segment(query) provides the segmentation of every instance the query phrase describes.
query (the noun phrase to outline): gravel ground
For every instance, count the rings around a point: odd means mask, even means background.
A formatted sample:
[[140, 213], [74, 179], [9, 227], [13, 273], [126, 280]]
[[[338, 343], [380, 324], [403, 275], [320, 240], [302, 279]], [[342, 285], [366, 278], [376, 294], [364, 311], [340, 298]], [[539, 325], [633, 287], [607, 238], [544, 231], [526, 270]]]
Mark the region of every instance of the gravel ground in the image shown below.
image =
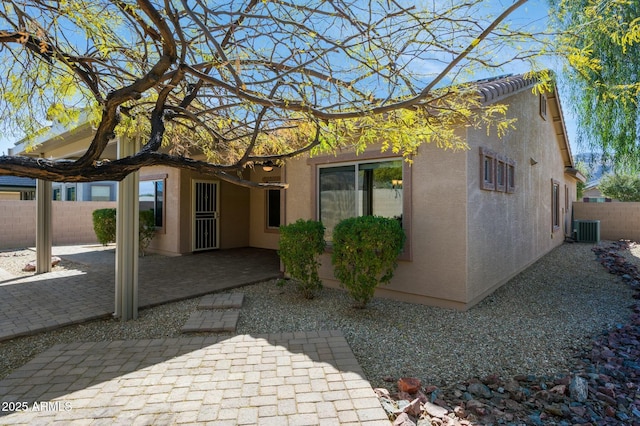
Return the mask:
[[[343, 332], [368, 379], [374, 387], [389, 387], [385, 379], [413, 376], [421, 379], [423, 384], [442, 386], [491, 374], [507, 377], [522, 374], [542, 376], [565, 373], [573, 366], [577, 355], [588, 347], [593, 337], [629, 318], [632, 291], [615, 276], [609, 274], [596, 262], [590, 244], [563, 244], [466, 313], [376, 298], [363, 310], [353, 308], [345, 292], [334, 289], [324, 289], [320, 296], [312, 300], [302, 298], [291, 283], [280, 286], [274, 281], [243, 287], [245, 299], [237, 329], [237, 334], [257, 334], [290, 331], [327, 330], [339, 329]], [[176, 337], [189, 315], [196, 309], [199, 299], [193, 299], [142, 310], [138, 320], [124, 323], [114, 320], [101, 320], [0, 343], [0, 379], [52, 345], [59, 343], [146, 338]], [[0, 252], [0, 268], [9, 269], [18, 256], [3, 256]], [[640, 247], [626, 253], [630, 260], [638, 262]]]

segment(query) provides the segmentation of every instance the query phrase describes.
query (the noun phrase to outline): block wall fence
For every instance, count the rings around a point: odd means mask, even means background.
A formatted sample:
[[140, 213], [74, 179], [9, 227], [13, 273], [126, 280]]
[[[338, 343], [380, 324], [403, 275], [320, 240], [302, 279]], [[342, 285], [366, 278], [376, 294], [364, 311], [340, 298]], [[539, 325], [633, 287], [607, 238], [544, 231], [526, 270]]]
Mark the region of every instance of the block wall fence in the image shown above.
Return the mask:
[[[92, 213], [96, 209], [116, 207], [117, 202], [89, 202], [53, 201], [52, 208], [52, 225], [53, 245], [94, 244], [99, 244], [93, 230]], [[35, 246], [36, 206], [36, 201], [0, 200], [0, 249], [15, 249]]]
[[602, 240], [616, 240], [625, 239], [640, 242], [640, 202], [619, 202], [593, 203], [575, 202], [573, 205], [573, 215], [575, 220], [600, 220], [600, 236]]

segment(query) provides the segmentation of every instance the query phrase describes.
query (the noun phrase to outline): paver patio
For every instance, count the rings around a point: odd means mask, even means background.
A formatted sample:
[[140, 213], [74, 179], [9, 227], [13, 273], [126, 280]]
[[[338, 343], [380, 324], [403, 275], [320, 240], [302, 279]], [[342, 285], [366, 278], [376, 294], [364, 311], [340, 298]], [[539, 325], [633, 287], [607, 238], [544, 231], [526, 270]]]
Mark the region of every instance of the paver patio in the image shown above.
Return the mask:
[[0, 423], [27, 425], [39, 424], [144, 425], [200, 424], [225, 425], [355, 425], [388, 426], [390, 422], [341, 333], [325, 331], [250, 336], [242, 335], [229, 338], [204, 337], [66, 344], [52, 347], [0, 382], [1, 403], [20, 403], [21, 411], [0, 411]]
[[[43, 352], [0, 382], [0, 424], [157, 425], [191, 424], [234, 425], [354, 425], [389, 426], [389, 420], [340, 331], [320, 331], [263, 335], [207, 336], [108, 342], [85, 342], [57, 345]], [[55, 249], [53, 254], [85, 265], [85, 271], [64, 271], [17, 279], [0, 274], [0, 340], [112, 314], [114, 299], [113, 252], [93, 253], [66, 248], [64, 253]], [[269, 279], [279, 275], [279, 263], [274, 251], [242, 249], [175, 258], [147, 257], [140, 261], [139, 296], [140, 306], [149, 306]], [[237, 315], [241, 298], [236, 294], [228, 297], [227, 304], [233, 304]], [[197, 314], [218, 313], [222, 311], [196, 310]], [[219, 307], [206, 297], [204, 304]]]
[[[82, 265], [86, 272], [71, 270], [58, 271], [24, 278], [11, 278], [5, 274], [0, 277], [0, 341], [23, 335], [102, 317], [107, 317], [113, 314], [115, 295], [115, 251], [69, 246], [71, 247], [53, 247], [53, 254]], [[275, 251], [248, 248], [217, 251], [179, 257], [148, 256], [140, 258], [138, 292], [139, 304], [142, 308], [262, 281], [279, 276], [279, 260]]]

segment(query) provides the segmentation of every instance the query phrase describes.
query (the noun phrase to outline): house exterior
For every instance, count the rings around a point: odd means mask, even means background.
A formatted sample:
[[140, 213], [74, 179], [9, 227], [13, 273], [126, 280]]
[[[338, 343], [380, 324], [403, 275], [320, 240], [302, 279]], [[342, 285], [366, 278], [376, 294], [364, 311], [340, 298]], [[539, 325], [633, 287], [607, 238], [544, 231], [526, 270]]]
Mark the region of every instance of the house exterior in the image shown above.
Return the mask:
[[35, 179], [11, 176], [0, 176], [0, 200], [33, 200], [35, 196], [36, 183]]
[[[184, 255], [204, 250], [249, 247], [278, 249], [278, 226], [301, 219], [323, 220], [330, 242], [332, 229], [341, 218], [362, 214], [373, 214], [398, 218], [408, 238], [392, 283], [377, 290], [378, 296], [463, 310], [474, 305], [558, 245], [571, 233], [571, 206], [576, 197], [576, 182], [584, 178], [574, 168], [557, 93], [533, 94], [534, 80], [515, 75], [478, 84], [478, 93], [486, 104], [503, 102], [509, 105], [508, 116], [517, 118], [516, 129], [500, 139], [484, 130], [461, 126], [456, 131], [468, 142], [468, 151], [449, 152], [430, 145], [421, 146], [411, 165], [396, 155], [374, 146], [358, 156], [348, 151], [322, 157], [301, 156], [289, 161], [284, 167], [246, 169], [244, 178], [257, 182], [286, 182], [290, 187], [286, 190], [250, 189], [189, 171], [158, 166], [142, 168], [139, 172], [139, 209], [155, 211], [157, 233], [148, 250], [167, 255]], [[46, 158], [75, 158], [89, 143], [92, 132], [82, 123], [76, 129], [43, 141], [36, 151]], [[337, 286], [328, 253], [322, 256], [321, 277], [327, 286]], [[104, 155], [115, 157], [115, 147], [108, 147]]]
[[[500, 139], [484, 130], [460, 126], [458, 130], [468, 143], [469, 150], [465, 152], [449, 152], [430, 145], [421, 145], [412, 165], [402, 162], [399, 156], [373, 148], [358, 156], [348, 152], [324, 157], [300, 158], [287, 163], [286, 178], [290, 185], [286, 193], [285, 213], [288, 223], [299, 218], [321, 220], [330, 231], [340, 216], [368, 213], [401, 218], [407, 241], [392, 283], [377, 290], [378, 296], [463, 310], [474, 305], [558, 245], [571, 233], [571, 207], [576, 198], [576, 183], [583, 178], [574, 167], [557, 93], [535, 94], [531, 91], [536, 81], [516, 76], [479, 84], [479, 94], [486, 103], [503, 102], [509, 105], [508, 116], [517, 118], [516, 129]], [[329, 254], [322, 256], [321, 278], [326, 285], [336, 286]], [[377, 180], [375, 171], [387, 168], [397, 172], [380, 172]]]

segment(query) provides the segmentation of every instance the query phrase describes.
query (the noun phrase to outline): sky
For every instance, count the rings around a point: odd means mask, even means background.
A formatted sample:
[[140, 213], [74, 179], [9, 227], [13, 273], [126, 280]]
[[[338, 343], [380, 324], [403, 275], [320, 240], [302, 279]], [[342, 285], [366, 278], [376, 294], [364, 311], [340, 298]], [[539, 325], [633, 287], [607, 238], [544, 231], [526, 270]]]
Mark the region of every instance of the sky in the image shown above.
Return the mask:
[[[517, 23], [525, 23], [532, 22], [538, 27], [542, 28], [546, 27], [548, 6], [546, 0], [530, 0], [518, 9], [510, 18]], [[567, 97], [563, 95], [563, 90], [560, 86], [559, 88], [563, 109], [569, 139], [573, 154], [579, 153], [576, 143], [576, 121], [571, 113], [571, 109], [566, 101]], [[8, 154], [8, 149], [12, 147], [18, 141], [17, 137], [10, 135], [0, 134], [0, 155], [4, 155]], [[511, 0], [489, 0], [487, 3], [489, 8], [495, 9], [496, 14], [500, 12], [513, 3]], [[503, 68], [505, 73], [519, 74], [528, 70], [525, 65], [521, 64]], [[557, 66], [550, 64], [549, 67], [558, 71]]]

